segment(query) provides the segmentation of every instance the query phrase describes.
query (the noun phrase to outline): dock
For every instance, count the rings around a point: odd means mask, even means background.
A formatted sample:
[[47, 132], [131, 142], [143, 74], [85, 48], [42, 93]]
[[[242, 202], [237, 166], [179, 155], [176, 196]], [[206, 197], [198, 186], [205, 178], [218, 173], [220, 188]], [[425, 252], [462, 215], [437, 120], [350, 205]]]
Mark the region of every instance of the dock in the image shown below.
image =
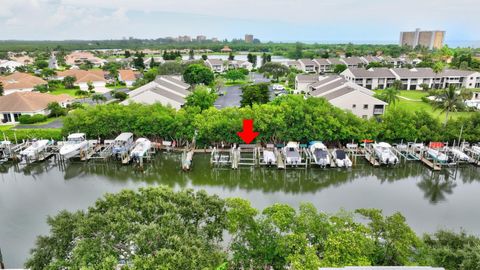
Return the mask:
[[277, 168], [280, 169], [286, 169], [285, 163], [283, 157], [283, 156], [277, 148], [276, 149], [275, 147], [274, 152], [277, 162]]
[[377, 159], [375, 153], [372, 148], [371, 145], [366, 145], [364, 149], [365, 151], [365, 155], [364, 155], [366, 159], [372, 166], [376, 167], [380, 166], [380, 164]]

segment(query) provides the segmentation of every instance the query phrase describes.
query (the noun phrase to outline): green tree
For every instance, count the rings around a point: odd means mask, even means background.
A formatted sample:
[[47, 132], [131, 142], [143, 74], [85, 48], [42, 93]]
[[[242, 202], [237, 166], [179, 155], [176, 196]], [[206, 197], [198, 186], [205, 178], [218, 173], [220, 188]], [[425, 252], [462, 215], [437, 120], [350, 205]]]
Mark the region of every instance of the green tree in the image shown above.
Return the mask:
[[127, 99], [128, 95], [127, 93], [119, 91], [118, 91], [114, 93], [113, 96], [114, 98], [119, 100], [122, 101], [126, 99]]
[[131, 55], [130, 51], [129, 50], [125, 50], [124, 55], [125, 58], [129, 58]]
[[135, 56], [133, 60], [133, 66], [137, 69], [145, 69], [144, 59], [142, 58], [146, 55], [142, 54], [144, 53], [139, 52], [135, 53]]
[[88, 81], [87, 83], [88, 91], [92, 93], [94, 91], [95, 87], [91, 81]]
[[107, 101], [106, 100], [106, 98], [103, 94], [97, 93], [91, 96], [92, 101], [93, 101], [98, 104], [98, 103], [103, 102]]
[[392, 88], [388, 88], [384, 90], [380, 96], [380, 100], [381, 99], [391, 105], [394, 106], [399, 99], [398, 94], [399, 96], [400, 92], [398, 89]]
[[190, 49], [189, 54], [189, 60], [194, 60], [194, 53], [193, 49]]
[[436, 89], [440, 88], [441, 85], [438, 85], [436, 81], [437, 81], [438, 74], [442, 73], [445, 68], [445, 66], [443, 62], [435, 62], [432, 67], [432, 71], [435, 73], [434, 84], [433, 83], [434, 87], [432, 87]]
[[215, 101], [217, 98], [217, 94], [207, 87], [202, 85], [200, 85], [195, 87], [195, 89], [191, 94], [186, 97], [186, 101], [185, 106], [189, 107], [193, 107], [194, 106], [199, 107], [201, 111], [205, 110], [213, 106]]
[[235, 69], [229, 69], [225, 75], [225, 78], [229, 80], [233, 81], [234, 84], [237, 80], [244, 80], [246, 76], [245, 75], [241, 70]]
[[58, 117], [66, 114], [66, 109], [62, 107], [61, 106], [58, 102], [52, 102], [47, 105], [47, 109], [49, 112], [49, 116], [52, 117]]
[[217, 93], [221, 91], [220, 90], [225, 86], [225, 81], [222, 77], [218, 77], [214, 79], [213, 86], [215, 90]]
[[55, 70], [53, 69], [48, 68], [44, 68], [43, 70], [42, 68], [41, 75], [43, 78], [47, 78], [47, 79], [57, 74]]
[[154, 57], [151, 57], [150, 61], [149, 66], [150, 69], [154, 68], [158, 65], [157, 64], [154, 59]]
[[148, 187], [137, 191], [125, 190], [117, 194], [107, 194], [86, 211], [69, 212], [63, 211], [55, 217], [47, 218], [51, 229], [49, 235], [39, 237], [25, 266], [31, 269], [61, 269], [71, 267], [81, 269], [114, 269], [121, 259], [128, 269], [212, 269], [224, 262], [226, 257], [219, 244], [226, 226], [225, 202], [217, 196], [210, 196], [202, 191], [196, 192], [189, 190], [175, 192], [165, 187]]
[[262, 73], [268, 73], [272, 75], [274, 79], [278, 82], [280, 77], [281, 77], [285, 76], [288, 72], [289, 71], [288, 67], [280, 63], [270, 62], [269, 62], [265, 64], [258, 70]]
[[256, 67], [257, 63], [257, 55], [255, 54], [249, 53], [247, 56], [247, 61], [251, 63], [252, 63], [253, 67]]
[[448, 89], [441, 90], [437, 96], [436, 95], [436, 100], [434, 103], [436, 108], [441, 110], [442, 113], [445, 113], [445, 117], [444, 126], [445, 128], [447, 124], [449, 119], [448, 117], [450, 112], [458, 110], [457, 109], [457, 108], [462, 101], [460, 96], [457, 92], [457, 90], [454, 85], [449, 85]]
[[76, 81], [77, 80], [76, 77], [72, 76], [66, 76], [65, 78], [64, 76], [63, 83], [66, 89], [72, 89], [74, 88], [74, 84]]
[[242, 98], [240, 102], [241, 106], [243, 107], [247, 106], [251, 106], [254, 104], [262, 104], [267, 103], [270, 99], [269, 83], [261, 83], [259, 84], [247, 85], [242, 87]]
[[232, 61], [232, 59], [233, 61], [235, 57], [233, 53], [233, 52], [230, 52], [228, 58], [228, 60]]
[[402, 88], [402, 81], [398, 80], [395, 80], [392, 84], [391, 88], [397, 90], [403, 89]]
[[201, 57], [205, 62], [208, 58], [209, 57], [205, 54], [204, 53]]
[[38, 69], [42, 70], [43, 69], [48, 68], [48, 62], [46, 60], [38, 59], [34, 62], [34, 66]]
[[207, 67], [203, 65], [199, 64], [193, 64], [188, 66], [185, 70], [183, 74], [183, 77], [186, 83], [193, 84], [193, 85], [200, 84], [209, 85], [213, 82], [214, 78], [214, 73]]
[[337, 74], [339, 74], [343, 72], [343, 71], [347, 69], [347, 66], [343, 64], [337, 64], [336, 66], [335, 64], [334, 70], [333, 72]]

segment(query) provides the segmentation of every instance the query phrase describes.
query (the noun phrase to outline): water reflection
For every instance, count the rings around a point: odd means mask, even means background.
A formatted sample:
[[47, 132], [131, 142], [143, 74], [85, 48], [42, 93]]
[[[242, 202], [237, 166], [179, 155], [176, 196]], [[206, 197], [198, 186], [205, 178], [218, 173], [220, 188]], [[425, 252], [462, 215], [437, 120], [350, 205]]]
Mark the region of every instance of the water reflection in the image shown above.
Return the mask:
[[440, 172], [433, 172], [418, 163], [411, 162], [392, 168], [374, 168], [362, 160], [358, 160], [358, 164], [352, 169], [335, 169], [301, 168], [289, 170], [279, 170], [272, 168], [260, 168], [244, 167], [238, 170], [232, 170], [228, 168], [211, 168], [208, 154], [199, 154], [194, 157], [193, 167], [192, 171], [186, 173], [181, 171], [179, 167], [181, 156], [174, 153], [163, 153], [148, 164], [142, 172], [131, 166], [126, 166], [111, 162], [71, 162], [63, 164], [58, 164], [53, 160], [37, 164], [1, 166], [0, 173], [8, 173], [9, 171], [34, 178], [38, 175], [51, 173], [54, 178], [60, 173], [65, 181], [76, 179], [87, 179], [91, 176], [100, 176], [113, 183], [124, 183], [128, 181], [184, 187], [191, 185], [200, 187], [215, 186], [230, 190], [240, 189], [248, 191], [256, 190], [266, 193], [281, 191], [290, 194], [314, 193], [329, 188], [333, 188], [357, 181], [376, 181], [380, 184], [391, 183], [404, 180], [416, 180], [416, 185], [424, 194], [424, 198], [433, 204], [446, 200], [453, 192], [459, 180], [467, 184], [479, 180], [478, 169], [472, 166], [467, 166]]

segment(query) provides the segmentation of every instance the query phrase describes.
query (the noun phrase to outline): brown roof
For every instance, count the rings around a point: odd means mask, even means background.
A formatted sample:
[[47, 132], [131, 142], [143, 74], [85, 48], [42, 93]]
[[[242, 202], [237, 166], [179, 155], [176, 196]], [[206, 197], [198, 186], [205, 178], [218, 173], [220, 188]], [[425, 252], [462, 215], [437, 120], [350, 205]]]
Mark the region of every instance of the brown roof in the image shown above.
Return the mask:
[[227, 46], [223, 46], [225, 47], [221, 49], [221, 52], [232, 52], [232, 49]]
[[102, 70], [89, 70], [69, 69], [71, 70], [61, 71], [57, 72], [57, 76], [60, 77], [72, 76], [76, 78], [76, 83], [94, 82], [103, 81], [101, 82], [106, 82], [105, 76], [105, 72]]
[[135, 72], [132, 70], [119, 70], [119, 74], [121, 78], [122, 81], [135, 81], [136, 79]]
[[54, 95], [36, 92], [16, 92], [9, 95], [3, 96], [0, 97], [0, 112], [34, 112], [42, 110], [47, 108], [48, 104], [52, 102], [63, 102], [74, 99], [68, 95], [64, 94], [58, 95]]
[[6, 90], [23, 89], [27, 89], [34, 88], [34, 86], [39, 85], [46, 84], [48, 83], [44, 80], [38, 77], [31, 75], [27, 73], [16, 72], [12, 74], [7, 76], [0, 76], [0, 82], [2, 82], [5, 91]]

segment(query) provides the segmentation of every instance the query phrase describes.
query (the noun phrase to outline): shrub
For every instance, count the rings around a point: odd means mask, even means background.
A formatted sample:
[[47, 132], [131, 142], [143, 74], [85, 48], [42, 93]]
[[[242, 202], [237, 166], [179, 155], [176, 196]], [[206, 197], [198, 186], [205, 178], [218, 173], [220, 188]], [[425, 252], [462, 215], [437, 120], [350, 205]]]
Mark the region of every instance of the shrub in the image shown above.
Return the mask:
[[40, 114], [39, 114], [32, 115], [21, 115], [19, 118], [19, 122], [22, 124], [32, 124], [46, 121], [47, 117], [47, 116]]
[[121, 101], [125, 100], [128, 96], [125, 92], [117, 91], [119, 92], [115, 92], [113, 95], [113, 97]]

